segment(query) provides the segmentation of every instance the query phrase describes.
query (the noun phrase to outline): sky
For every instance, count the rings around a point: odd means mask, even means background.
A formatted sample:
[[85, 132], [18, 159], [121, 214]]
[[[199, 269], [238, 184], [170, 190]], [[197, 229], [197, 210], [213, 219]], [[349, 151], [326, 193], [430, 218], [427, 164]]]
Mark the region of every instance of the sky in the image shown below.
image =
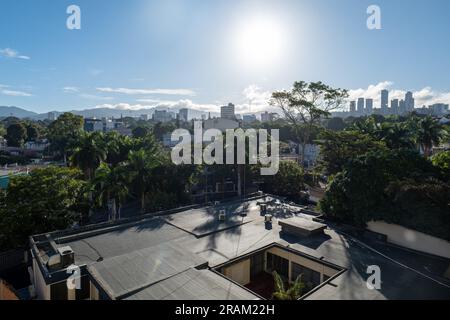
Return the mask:
[[[379, 105], [379, 90], [390, 89], [392, 98], [402, 97], [407, 90], [413, 91], [418, 106], [439, 102], [450, 103], [450, 18], [450, 0], [260, 0], [256, 1], [216, 0], [212, 1], [196, 0], [0, 0], [0, 105], [20, 107], [34, 112], [63, 111], [102, 107], [133, 109], [152, 107], [186, 107], [218, 112], [218, 106], [234, 102], [239, 113], [252, 113], [267, 109], [271, 92], [290, 88], [294, 81], [321, 81], [333, 87], [350, 89], [350, 99], [362, 97], [375, 99], [375, 108]], [[369, 30], [367, 26], [367, 7], [374, 4], [380, 7], [381, 30]], [[70, 5], [77, 5], [81, 12], [81, 30], [69, 30], [65, 24], [70, 15], [66, 11]]]

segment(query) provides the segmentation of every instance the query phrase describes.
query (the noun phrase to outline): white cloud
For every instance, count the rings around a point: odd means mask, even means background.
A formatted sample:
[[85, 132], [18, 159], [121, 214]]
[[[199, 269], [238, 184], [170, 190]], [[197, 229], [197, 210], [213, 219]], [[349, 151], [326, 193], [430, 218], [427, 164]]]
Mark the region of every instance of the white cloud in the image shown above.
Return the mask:
[[108, 104], [104, 104], [96, 106], [96, 108], [110, 108], [124, 110], [136, 110], [152, 108], [163, 109], [176, 109], [187, 108], [205, 112], [219, 112], [219, 106], [211, 104], [201, 104], [195, 103], [188, 99], [183, 99], [175, 101], [145, 99], [140, 100], [152, 100], [148, 103], [145, 103], [145, 101], [140, 101], [144, 104], [139, 103], [135, 104], [126, 103]]
[[65, 93], [78, 93], [80, 91], [79, 88], [71, 86], [67, 86], [62, 89]]
[[112, 100], [114, 99], [113, 97], [97, 96], [99, 95], [85, 94], [84, 93], [79, 95], [81, 98], [95, 100]]
[[262, 112], [268, 110], [275, 111], [273, 107], [271, 107], [269, 103], [272, 93], [272, 92], [263, 90], [256, 85], [251, 85], [243, 90], [242, 94], [244, 98], [245, 102], [240, 104], [236, 104], [236, 112], [243, 113], [249, 113]]
[[191, 96], [195, 96], [195, 92], [189, 89], [143, 89], [121, 88], [116, 88], [104, 87], [102, 88], [97, 88], [97, 90], [101, 92], [112, 93], [117, 93], [131, 95], [157, 94], [160, 95], [172, 95]]
[[5, 89], [1, 89], [0, 92], [0, 94], [8, 96], [19, 97], [29, 97], [33, 95], [31, 94], [26, 92], [14, 90]]
[[19, 59], [28, 60], [32, 59], [28, 56], [24, 55], [20, 55], [16, 50], [9, 48], [3, 48], [5, 49], [0, 49], [0, 56], [2, 56], [8, 58]]
[[[374, 107], [379, 108], [381, 104], [381, 90], [385, 89], [389, 90], [389, 100], [396, 99], [400, 100], [405, 98], [405, 95], [408, 90], [399, 89], [393, 88], [394, 83], [390, 81], [384, 81], [377, 84], [371, 85], [364, 89], [362, 88], [349, 90], [349, 96], [348, 101], [356, 100], [359, 98], [370, 98], [374, 100]], [[434, 90], [430, 87], [425, 87], [425, 88], [418, 90], [412, 92], [415, 99], [415, 103], [416, 107], [427, 106], [436, 103], [443, 103], [450, 104], [450, 92], [439, 92]]]

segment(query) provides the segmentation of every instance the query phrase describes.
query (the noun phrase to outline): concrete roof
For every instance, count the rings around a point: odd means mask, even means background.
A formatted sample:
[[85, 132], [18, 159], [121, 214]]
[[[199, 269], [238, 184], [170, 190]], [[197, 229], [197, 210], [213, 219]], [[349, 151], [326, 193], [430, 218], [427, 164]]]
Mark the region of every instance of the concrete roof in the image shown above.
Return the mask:
[[[427, 271], [440, 264], [448, 266], [449, 262], [402, 249], [380, 252], [386, 245], [374, 250], [341, 231], [340, 227], [329, 224], [323, 235], [302, 238], [282, 233], [277, 221], [299, 215], [310, 220], [314, 217], [299, 213], [301, 208], [293, 206], [271, 212], [275, 216], [271, 228], [267, 227], [257, 205], [260, 199], [244, 202], [235, 202], [225, 205], [231, 221], [222, 224], [215, 221], [214, 214], [219, 208], [207, 208], [193, 209], [164, 217], [148, 218], [109, 228], [104, 227], [66, 237], [59, 233], [54, 241], [61, 246], [70, 245], [75, 253], [76, 265], [85, 264], [96, 280], [109, 291], [112, 298], [141, 299], [184, 299], [207, 298], [206, 290], [212, 290], [211, 298], [252, 299], [252, 293], [208, 270], [197, 270], [204, 263], [213, 268], [233, 259], [275, 243], [285, 247], [345, 268], [343, 273], [309, 294], [305, 299], [450, 299], [450, 281], [427, 275]], [[366, 280], [369, 276], [366, 272], [368, 265], [378, 265], [381, 269], [382, 286], [380, 290], [368, 290]], [[420, 265], [413, 266], [414, 271], [404, 264], [408, 261], [422, 261]], [[243, 217], [237, 214], [243, 211], [247, 214]], [[234, 290], [224, 292], [224, 286]], [[189, 288], [199, 288], [196, 292]]]
[[127, 297], [125, 300], [255, 300], [260, 298], [247, 290], [237, 285], [220, 275], [210, 270], [187, 269], [186, 271], [164, 280], [154, 285]]

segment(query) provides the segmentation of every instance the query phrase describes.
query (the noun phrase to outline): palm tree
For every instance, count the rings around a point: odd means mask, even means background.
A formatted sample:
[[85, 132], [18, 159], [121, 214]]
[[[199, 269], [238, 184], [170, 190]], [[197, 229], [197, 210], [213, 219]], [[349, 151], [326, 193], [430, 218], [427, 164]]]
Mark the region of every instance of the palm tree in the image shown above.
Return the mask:
[[400, 148], [414, 149], [415, 145], [413, 133], [413, 130], [406, 125], [401, 123], [383, 123], [381, 127], [380, 136], [381, 140], [385, 142], [388, 147], [392, 149], [402, 149]]
[[438, 145], [444, 135], [444, 132], [441, 125], [430, 116], [427, 116], [417, 121], [417, 142], [423, 151], [424, 152], [424, 156], [428, 158], [431, 154], [432, 149], [433, 145]]
[[80, 168], [84, 173], [86, 179], [91, 180], [94, 171], [99, 166], [102, 161], [106, 159], [107, 153], [102, 134], [97, 132], [92, 133], [82, 133], [75, 145], [75, 148], [71, 158], [71, 162], [73, 166]]
[[275, 290], [272, 296], [273, 300], [298, 300], [301, 296], [303, 290], [305, 286], [302, 280], [302, 275], [299, 275], [294, 282], [290, 286], [286, 291], [284, 283], [282, 279], [278, 273], [274, 270], [273, 274], [275, 286]]
[[131, 172], [131, 182], [139, 197], [141, 202], [141, 212], [144, 213], [145, 203], [145, 195], [149, 188], [151, 183], [151, 174], [153, 169], [162, 163], [162, 159], [158, 153], [151, 153], [143, 149], [136, 151], [130, 151], [128, 159], [127, 168], [128, 171]]
[[96, 198], [99, 203], [103, 205], [107, 203], [110, 210], [110, 219], [115, 220], [120, 217], [120, 212], [121, 206], [129, 194], [128, 183], [129, 181], [127, 171], [125, 166], [121, 165], [111, 168], [105, 163], [101, 163], [99, 167], [95, 172], [95, 176], [92, 183], [93, 188], [96, 192]]

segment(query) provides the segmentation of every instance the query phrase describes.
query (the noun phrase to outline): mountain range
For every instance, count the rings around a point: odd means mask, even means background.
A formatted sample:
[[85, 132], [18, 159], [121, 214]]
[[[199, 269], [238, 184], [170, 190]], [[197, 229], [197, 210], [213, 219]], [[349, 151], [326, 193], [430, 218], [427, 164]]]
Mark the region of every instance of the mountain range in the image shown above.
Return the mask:
[[[92, 108], [94, 109], [77, 110], [67, 111], [75, 114], [80, 115], [86, 118], [101, 118], [105, 117], [107, 118], [138, 117], [145, 114], [151, 117], [155, 110], [166, 110], [168, 109], [154, 108], [147, 108], [134, 110], [128, 109], [100, 108]], [[40, 120], [48, 119], [48, 112], [44, 113], [38, 113], [26, 110], [25, 109], [13, 106], [0, 106], [0, 118], [11, 117], [15, 117], [23, 119]], [[207, 115], [207, 112], [194, 109], [189, 109], [189, 118], [201, 118], [202, 115]], [[176, 108], [172, 108], [168, 110], [174, 112], [180, 111]], [[64, 112], [54, 111], [53, 112], [57, 116]], [[211, 113], [212, 116], [217, 116], [219, 113]]]

